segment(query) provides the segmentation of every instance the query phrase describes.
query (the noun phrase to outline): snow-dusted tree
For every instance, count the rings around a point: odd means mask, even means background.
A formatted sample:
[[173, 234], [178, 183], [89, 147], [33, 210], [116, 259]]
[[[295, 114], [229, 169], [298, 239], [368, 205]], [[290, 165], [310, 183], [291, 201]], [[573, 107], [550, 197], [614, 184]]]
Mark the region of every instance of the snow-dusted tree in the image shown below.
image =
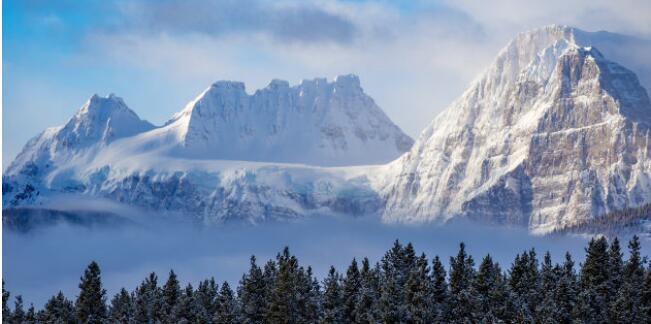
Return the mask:
[[102, 323], [106, 318], [106, 291], [103, 289], [101, 281], [101, 272], [97, 263], [93, 261], [89, 264], [80, 280], [79, 289], [80, 287], [80, 292], [75, 304], [76, 316], [78, 322], [85, 323]]
[[405, 300], [407, 316], [406, 320], [411, 323], [430, 323], [434, 321], [434, 303], [432, 293], [432, 283], [430, 280], [428, 262], [427, 257], [423, 254], [416, 259], [415, 266], [409, 273], [404, 289]]
[[432, 296], [434, 317], [436, 322], [444, 322], [448, 311], [448, 300], [449, 296], [448, 285], [446, 279], [446, 272], [444, 267], [438, 256], [435, 256], [432, 262], [431, 278], [432, 286]]
[[355, 308], [361, 287], [361, 278], [357, 262], [354, 258], [346, 271], [346, 275], [343, 281], [342, 290], [342, 300], [343, 304], [342, 309], [342, 320], [346, 322], [354, 322], [356, 317]]
[[8, 305], [9, 300], [10, 298], [10, 294], [5, 288], [5, 283], [3, 279], [2, 281], [2, 322], [5, 323], [9, 323], [9, 321], [12, 317], [12, 313]]
[[218, 286], [213, 278], [211, 278], [200, 282], [194, 293], [194, 310], [197, 321], [205, 323], [211, 323], [216, 312], [218, 292]]
[[136, 290], [133, 298], [135, 317], [136, 321], [140, 323], [155, 323], [162, 320], [161, 290], [157, 283], [158, 278], [156, 274], [152, 272], [141, 284]]
[[267, 302], [265, 298], [266, 288], [262, 270], [257, 266], [255, 256], [250, 257], [250, 267], [248, 273], [242, 276], [242, 278], [238, 287], [238, 296], [240, 307], [240, 317], [239, 319], [242, 323], [249, 324], [263, 323], [265, 316]]
[[629, 243], [629, 257], [624, 266], [623, 269], [620, 289], [616, 293], [616, 297], [611, 306], [611, 322], [616, 323], [643, 323], [648, 322], [649, 318], [647, 318], [643, 302], [642, 294], [644, 285], [645, 273], [642, 259], [640, 253], [640, 242], [638, 237], [635, 235]]
[[181, 294], [181, 290], [179, 282], [176, 275], [172, 269], [169, 274], [168, 279], [162, 288], [161, 299], [161, 317], [165, 323], [169, 323], [172, 319], [171, 320], [172, 311], [175, 305], [176, 305]]
[[360, 292], [355, 307], [355, 323], [373, 323], [377, 322], [378, 316], [378, 309], [377, 302], [379, 298], [379, 264], [375, 268], [371, 268], [369, 260], [365, 257], [362, 262], [362, 268], [360, 272]]
[[611, 294], [610, 287], [611, 282], [610, 273], [610, 257], [608, 251], [608, 243], [605, 237], [601, 237], [597, 239], [591, 239], [586, 250], [586, 259], [581, 269], [580, 282], [580, 292], [578, 296], [576, 311], [576, 320], [592, 323], [608, 323], [609, 319], [608, 315], [610, 294]]
[[237, 304], [234, 296], [229, 284], [225, 281], [222, 285], [221, 289], [217, 297], [215, 313], [214, 312], [213, 321], [214, 323], [227, 324], [232, 324], [239, 323], [237, 314], [238, 310]]
[[341, 278], [334, 267], [331, 267], [329, 271], [328, 275], [323, 284], [324, 288], [324, 293], [322, 307], [321, 323], [326, 323], [330, 324], [343, 322], [343, 301], [341, 283]]
[[131, 294], [123, 287], [112, 299], [110, 305], [108, 313], [110, 322], [115, 323], [131, 323], [135, 322], [135, 314], [133, 302]]
[[450, 274], [449, 285], [450, 289], [449, 308], [448, 320], [452, 323], [467, 323], [479, 321], [480, 314], [477, 313], [478, 305], [477, 295], [473, 288], [473, 284], [475, 277], [474, 261], [472, 257], [467, 254], [465, 250], [465, 244], [461, 242], [457, 256], [450, 258]]

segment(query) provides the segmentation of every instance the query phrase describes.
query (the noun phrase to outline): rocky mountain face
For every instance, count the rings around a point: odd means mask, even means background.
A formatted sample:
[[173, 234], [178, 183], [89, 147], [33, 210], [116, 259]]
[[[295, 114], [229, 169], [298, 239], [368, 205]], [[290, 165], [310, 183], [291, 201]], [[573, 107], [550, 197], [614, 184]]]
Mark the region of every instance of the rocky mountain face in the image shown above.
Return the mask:
[[[286, 81], [274, 80], [265, 88], [248, 96], [242, 83], [227, 81], [216, 82], [163, 126], [157, 127], [139, 119], [119, 98], [112, 95], [105, 98], [93, 96], [65, 126], [48, 129], [29, 142], [3, 175], [3, 202], [5, 207], [46, 205], [61, 196], [74, 195], [104, 198], [152, 210], [185, 213], [199, 217], [203, 222], [212, 223], [236, 219], [254, 223], [270, 219], [289, 219], [320, 212], [352, 214], [378, 213], [383, 203], [365, 177], [358, 175], [373, 167], [350, 167], [357, 164], [380, 164], [396, 158], [409, 149], [414, 141], [401, 131], [363, 91], [356, 76], [347, 75], [330, 82], [324, 79], [307, 80], [292, 88]], [[349, 165], [349, 167], [325, 169], [323, 166]]]
[[174, 140], [166, 144], [173, 155], [193, 158], [295, 163], [324, 166], [339, 166], [386, 163], [396, 158], [411, 147], [413, 140], [402, 132], [362, 90], [357, 75], [338, 76], [333, 83], [323, 79], [305, 80], [301, 84], [291, 87], [287, 81], [274, 80], [265, 88], [248, 95], [242, 82], [221, 81], [214, 84], [169, 121], [158, 133]]
[[651, 152], [650, 148], [651, 106], [647, 93], [634, 73], [603, 56], [598, 49], [584, 42], [586, 33], [566, 26], [549, 26], [530, 32], [520, 34], [504, 48], [486, 72], [423, 132], [411, 150], [389, 166], [392, 180], [382, 190], [386, 199], [385, 220], [402, 222], [441, 221], [460, 216], [492, 223], [525, 225], [535, 232], [544, 232], [574, 224], [610, 211], [651, 202]]
[[[651, 203], [651, 105], [647, 92], [634, 73], [601, 52], [597, 44], [617, 58], [626, 57], [622, 43], [612, 34], [590, 33], [563, 26], [550, 26], [518, 35], [499, 54], [491, 66], [421, 134], [415, 143], [390, 121], [363, 91], [356, 76], [343, 76], [330, 83], [323, 79], [309, 80], [295, 86], [275, 79], [265, 88], [248, 95], [242, 83], [227, 81], [216, 82], [160, 128], [141, 120], [116, 96], [94, 97], [64, 126], [47, 130], [30, 142], [3, 175], [3, 202], [6, 206], [45, 205], [59, 195], [103, 198], [152, 210], [193, 215], [207, 224], [236, 220], [256, 223], [272, 219], [290, 219], [313, 214], [380, 214], [385, 222], [444, 222], [459, 216], [489, 223], [525, 226], [534, 232], [546, 232], [587, 222], [609, 212]], [[383, 163], [397, 159], [387, 164], [371, 166], [350, 166]]]

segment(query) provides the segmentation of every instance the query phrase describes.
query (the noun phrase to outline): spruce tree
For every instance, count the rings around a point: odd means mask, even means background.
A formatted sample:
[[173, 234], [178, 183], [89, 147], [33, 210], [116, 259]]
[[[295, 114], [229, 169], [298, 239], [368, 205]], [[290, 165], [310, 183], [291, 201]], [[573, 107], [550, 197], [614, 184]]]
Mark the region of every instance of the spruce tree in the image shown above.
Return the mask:
[[541, 323], [557, 323], [556, 313], [557, 309], [555, 292], [556, 293], [560, 272], [560, 268], [555, 268], [552, 262], [550, 253], [548, 251], [544, 256], [540, 272], [541, 280], [540, 289], [538, 293], [541, 298], [541, 302], [536, 309], [536, 322]]
[[112, 323], [121, 323], [126, 324], [131, 323], [135, 321], [134, 313], [134, 307], [131, 294], [123, 287], [113, 298], [111, 301], [111, 304], [109, 308], [109, 318]]
[[101, 272], [97, 263], [93, 261], [88, 266], [80, 280], [79, 289], [80, 287], [80, 292], [75, 304], [76, 316], [78, 322], [83, 323], [102, 323], [106, 318], [106, 291], [102, 288], [101, 277]]
[[576, 312], [576, 319], [581, 321], [593, 323], [609, 323], [609, 318], [608, 314], [609, 306], [611, 277], [610, 276], [610, 257], [608, 251], [608, 244], [604, 236], [597, 239], [591, 239], [586, 250], [586, 259], [581, 269], [580, 282], [580, 291], [577, 302]]
[[167, 323], [171, 322], [172, 311], [177, 303], [179, 298], [181, 294], [181, 290], [179, 282], [176, 275], [172, 269], [169, 274], [168, 279], [162, 289], [161, 311], [161, 315], [163, 322]]
[[360, 292], [355, 307], [355, 323], [376, 323], [378, 320], [377, 308], [377, 303], [379, 296], [379, 265], [375, 269], [371, 268], [369, 260], [365, 257], [362, 262], [362, 268], [360, 272]]
[[2, 281], [2, 322], [5, 323], [9, 323], [9, 321], [12, 317], [12, 313], [8, 305], [9, 300], [10, 298], [10, 294], [5, 288], [5, 283], [3, 279]]
[[25, 312], [23, 306], [23, 300], [21, 295], [17, 295], [15, 298], [14, 306], [14, 310], [12, 316], [12, 322], [15, 323], [23, 323], [23, 322], [25, 318]]
[[193, 286], [189, 283], [183, 291], [172, 312], [171, 319], [176, 323], [195, 323], [194, 300], [194, 291]]
[[267, 315], [267, 321], [271, 323], [292, 323], [296, 322], [296, 314], [294, 311], [296, 307], [295, 284], [296, 274], [298, 270], [298, 266], [296, 258], [289, 253], [288, 247], [285, 247], [282, 254], [277, 255], [278, 272], [276, 276], [272, 292], [271, 293]]
[[641, 304], [642, 310], [647, 319], [651, 319], [651, 263], [647, 269], [646, 268], [645, 274], [645, 278], [644, 283], [641, 294]]
[[163, 320], [161, 311], [162, 307], [161, 302], [161, 290], [157, 283], [158, 278], [156, 274], [152, 272], [141, 284], [136, 290], [133, 300], [135, 313], [134, 316], [137, 322], [142, 323], [155, 323]]
[[197, 322], [198, 321], [206, 323], [210, 323], [213, 319], [217, 309], [218, 287], [213, 277], [210, 279], [201, 281], [194, 294], [194, 310]]
[[232, 324], [239, 323], [237, 319], [237, 307], [233, 292], [230, 288], [228, 282], [224, 282], [218, 295], [216, 303], [216, 308], [213, 319], [213, 323], [228, 324]]
[[44, 310], [41, 317], [41, 320], [46, 323], [71, 323], [75, 322], [76, 315], [74, 309], [73, 302], [67, 299], [60, 290], [56, 296], [51, 297], [45, 305]]
[[298, 272], [296, 282], [297, 310], [296, 308], [297, 316], [297, 323], [313, 323], [318, 322], [320, 315], [320, 306], [321, 302], [320, 287], [317, 279], [313, 277], [311, 266], [305, 270], [301, 267]]
[[242, 277], [238, 289], [238, 298], [241, 309], [240, 310], [241, 315], [239, 320], [243, 323], [248, 324], [258, 324], [263, 323], [265, 317], [266, 305], [265, 295], [267, 290], [266, 283], [262, 270], [257, 266], [255, 256], [252, 256], [250, 260], [250, 267], [249, 272]]
[[465, 244], [461, 242], [457, 256], [450, 258], [450, 279], [449, 284], [450, 290], [449, 309], [448, 320], [451, 322], [458, 323], [479, 322], [478, 305], [478, 301], [473, 287], [473, 283], [475, 279], [474, 261], [472, 257], [467, 254], [465, 250]]
[[355, 311], [356, 307], [356, 304], [361, 286], [361, 278], [357, 262], [354, 258], [347, 270], [346, 275], [343, 281], [342, 294], [342, 300], [343, 304], [342, 311], [342, 320], [346, 322], [354, 322], [356, 315]]
[[643, 302], [642, 294], [644, 286], [645, 273], [640, 252], [641, 247], [638, 236], [634, 236], [629, 243], [629, 257], [624, 266], [621, 287], [616, 293], [616, 298], [611, 307], [611, 322], [622, 323], [641, 323], [646, 322], [650, 319], [646, 315], [646, 311]]
[[433, 315], [436, 322], [443, 322], [446, 320], [446, 316], [448, 312], [448, 300], [449, 296], [448, 285], [446, 281], [446, 272], [444, 267], [438, 256], [435, 256], [432, 262], [431, 280], [432, 284]]
[[328, 275], [323, 284], [324, 288], [324, 294], [322, 308], [322, 317], [320, 322], [326, 324], [339, 323], [343, 322], [342, 296], [341, 279], [334, 267], [331, 267], [329, 271]]
[[416, 259], [415, 266], [409, 273], [405, 286], [405, 299], [407, 315], [405, 320], [410, 323], [432, 323], [435, 319], [435, 315], [433, 306], [432, 285], [429, 275], [428, 261], [425, 255], [423, 254]]

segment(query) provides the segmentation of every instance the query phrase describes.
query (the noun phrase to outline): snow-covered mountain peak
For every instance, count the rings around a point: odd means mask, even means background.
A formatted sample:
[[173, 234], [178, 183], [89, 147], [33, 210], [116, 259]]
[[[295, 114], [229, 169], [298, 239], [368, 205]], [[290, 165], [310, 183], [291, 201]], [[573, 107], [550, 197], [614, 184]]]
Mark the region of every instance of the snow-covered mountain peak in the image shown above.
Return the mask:
[[386, 187], [387, 204], [385, 219], [391, 221], [420, 221], [443, 220], [456, 216], [464, 216], [491, 222], [527, 225], [534, 231], [547, 231], [628, 206], [635, 206], [651, 200], [651, 177], [649, 129], [651, 118], [651, 107], [647, 93], [634, 73], [608, 58], [594, 44], [609, 45], [599, 41], [600, 33], [589, 33], [567, 26], [551, 25], [518, 35], [501, 50], [491, 66], [423, 132], [410, 151], [390, 166], [396, 180]]
[[384, 163], [396, 158], [410, 147], [413, 141], [396, 126], [361, 88], [359, 78], [354, 75], [338, 76], [332, 83], [322, 79], [304, 80], [300, 84], [292, 86], [286, 81], [274, 79], [265, 87], [255, 91], [252, 95], [246, 94], [244, 83], [229, 81], [218, 81], [187, 105], [183, 111], [175, 115], [158, 133], [172, 134], [166, 138], [179, 139], [178, 143], [172, 144], [171, 154], [194, 158], [228, 159], [313, 164], [318, 165], [347, 165]]

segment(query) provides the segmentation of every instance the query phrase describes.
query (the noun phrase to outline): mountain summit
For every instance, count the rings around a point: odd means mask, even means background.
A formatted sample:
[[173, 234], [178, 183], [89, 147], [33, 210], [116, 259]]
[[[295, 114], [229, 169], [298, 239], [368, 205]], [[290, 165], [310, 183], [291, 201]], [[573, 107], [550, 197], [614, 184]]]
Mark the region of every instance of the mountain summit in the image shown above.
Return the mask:
[[526, 225], [533, 231], [543, 232], [569, 225], [629, 206], [637, 206], [651, 201], [651, 154], [649, 136], [651, 124], [651, 107], [647, 93], [634, 73], [605, 57], [589, 41], [588, 33], [570, 27], [553, 25], [519, 35], [502, 50], [487, 71], [425, 130], [409, 152], [390, 165], [392, 183], [383, 189], [387, 200], [384, 220], [405, 222], [445, 220], [460, 216], [492, 223]]
[[274, 80], [266, 87], [250, 95], [246, 93], [244, 84], [239, 82], [221, 81], [215, 83], [178, 113], [163, 127], [156, 132], [157, 136], [172, 139], [162, 144], [169, 147], [169, 154], [190, 158], [295, 163], [324, 166], [337, 166], [386, 163], [396, 158], [409, 149], [414, 142], [396, 126], [361, 88], [358, 77], [353, 75], [344, 75], [336, 78], [334, 82], [329, 82], [325, 79], [306, 80], [295, 86], [290, 86], [287, 81]]

